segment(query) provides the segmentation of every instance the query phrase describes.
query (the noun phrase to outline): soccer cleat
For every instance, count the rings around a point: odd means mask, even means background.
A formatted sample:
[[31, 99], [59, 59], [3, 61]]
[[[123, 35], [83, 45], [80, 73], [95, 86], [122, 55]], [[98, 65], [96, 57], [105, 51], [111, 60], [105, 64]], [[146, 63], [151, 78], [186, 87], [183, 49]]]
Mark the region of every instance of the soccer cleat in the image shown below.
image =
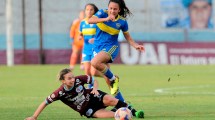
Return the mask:
[[116, 79], [110, 82], [110, 87], [111, 95], [116, 95], [119, 90], [118, 83], [119, 83], [119, 79], [117, 75], [116, 77], [115, 75]]
[[144, 114], [143, 110], [138, 110], [140, 111], [135, 112], [135, 117], [140, 118], [144, 118]]

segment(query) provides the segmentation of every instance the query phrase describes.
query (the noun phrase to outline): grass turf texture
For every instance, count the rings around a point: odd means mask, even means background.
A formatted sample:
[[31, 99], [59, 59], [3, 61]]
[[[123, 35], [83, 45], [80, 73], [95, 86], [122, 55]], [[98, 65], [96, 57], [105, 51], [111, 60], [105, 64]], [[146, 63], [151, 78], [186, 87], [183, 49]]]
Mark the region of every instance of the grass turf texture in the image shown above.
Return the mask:
[[[165, 66], [167, 65], [159, 66], [140, 66], [112, 65], [111, 67], [112, 71], [120, 77], [120, 88], [126, 100], [131, 102], [136, 109], [143, 109], [145, 112], [145, 119], [150, 120], [207, 120], [211, 120], [215, 119], [215, 66]], [[40, 103], [55, 89], [61, 85], [56, 79], [57, 72], [67, 65], [28, 65], [26, 66], [18, 66], [12, 67], [0, 66], [0, 120], [22, 120], [27, 117], [31, 116]], [[72, 120], [76, 119], [78, 120], [87, 119], [63, 104], [63, 103], [59, 101], [53, 103], [46, 108], [39, 117], [38, 120], [66, 120], [70, 119]], [[103, 79], [99, 78], [100, 89], [109, 93], [109, 91]], [[74, 73], [76, 75], [83, 74], [83, 71], [79, 71], [79, 66], [76, 66]], [[106, 119], [110, 120], [114, 119]]]

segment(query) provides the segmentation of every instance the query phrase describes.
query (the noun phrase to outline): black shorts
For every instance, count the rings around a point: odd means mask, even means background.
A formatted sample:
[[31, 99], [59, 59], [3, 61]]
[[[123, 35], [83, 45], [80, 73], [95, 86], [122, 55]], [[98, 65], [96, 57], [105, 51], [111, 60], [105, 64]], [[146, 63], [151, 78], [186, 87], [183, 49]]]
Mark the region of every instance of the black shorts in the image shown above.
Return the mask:
[[103, 99], [103, 97], [108, 93], [106, 93], [102, 91], [98, 90], [99, 94], [100, 95], [96, 96], [92, 94], [90, 94], [90, 100], [86, 108], [86, 110], [81, 114], [87, 117], [88, 118], [92, 118], [94, 113], [99, 110], [102, 109], [106, 108], [108, 106], [104, 106]]

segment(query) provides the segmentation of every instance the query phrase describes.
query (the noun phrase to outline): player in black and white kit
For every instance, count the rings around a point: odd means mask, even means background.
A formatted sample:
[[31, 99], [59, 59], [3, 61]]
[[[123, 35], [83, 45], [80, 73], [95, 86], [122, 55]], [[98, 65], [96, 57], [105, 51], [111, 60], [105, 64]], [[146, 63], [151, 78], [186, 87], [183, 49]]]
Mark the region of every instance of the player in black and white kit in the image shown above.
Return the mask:
[[[98, 84], [97, 80], [92, 80], [94, 79], [90, 76], [85, 75], [77, 76], [75, 77], [72, 73], [70, 69], [64, 69], [60, 71], [59, 75], [59, 79], [62, 83], [62, 85], [50, 95], [47, 97], [45, 101], [40, 104], [40, 105], [34, 113], [33, 116], [26, 118], [26, 120], [36, 120], [39, 115], [47, 105], [57, 100], [60, 100], [74, 110], [80, 113], [80, 115], [83, 115], [89, 118], [93, 117], [94, 118], [113, 118], [114, 116], [114, 112], [104, 109], [108, 106], [114, 106], [117, 108], [123, 107], [127, 107], [129, 105], [128, 104], [115, 98], [108, 94], [99, 90], [97, 90], [98, 88]], [[91, 89], [85, 89], [84, 84], [91, 84], [92, 82], [95, 86]], [[132, 109], [132, 112], [135, 117], [135, 112], [137, 113], [136, 109]], [[138, 113], [142, 113], [140, 112], [138, 111]]]

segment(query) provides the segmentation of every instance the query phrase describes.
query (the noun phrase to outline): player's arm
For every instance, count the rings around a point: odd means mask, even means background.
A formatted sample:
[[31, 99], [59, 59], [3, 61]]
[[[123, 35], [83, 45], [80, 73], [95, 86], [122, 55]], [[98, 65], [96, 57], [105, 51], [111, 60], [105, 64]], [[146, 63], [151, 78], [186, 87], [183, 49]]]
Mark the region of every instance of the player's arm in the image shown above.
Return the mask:
[[95, 80], [94, 79], [93, 88], [91, 92], [93, 94], [98, 95], [99, 94], [98, 91], [98, 82], [99, 81]]
[[96, 16], [92, 16], [88, 21], [89, 24], [94, 24], [104, 22], [110, 20], [110, 17], [104, 18], [99, 18]]
[[79, 31], [79, 38], [77, 39], [81, 40], [85, 37], [83, 35], [82, 32]]
[[132, 46], [136, 49], [140, 51], [145, 51], [145, 50], [144, 46], [137, 43], [132, 39], [129, 33], [130, 32], [125, 32], [123, 33], [125, 38], [131, 46]]
[[45, 101], [41, 103], [34, 113], [33, 116], [27, 118], [24, 120], [37, 120], [37, 118], [43, 110], [47, 105]]
[[71, 26], [70, 31], [70, 38], [73, 39], [74, 39], [76, 27], [77, 27], [78, 20], [74, 20]]

